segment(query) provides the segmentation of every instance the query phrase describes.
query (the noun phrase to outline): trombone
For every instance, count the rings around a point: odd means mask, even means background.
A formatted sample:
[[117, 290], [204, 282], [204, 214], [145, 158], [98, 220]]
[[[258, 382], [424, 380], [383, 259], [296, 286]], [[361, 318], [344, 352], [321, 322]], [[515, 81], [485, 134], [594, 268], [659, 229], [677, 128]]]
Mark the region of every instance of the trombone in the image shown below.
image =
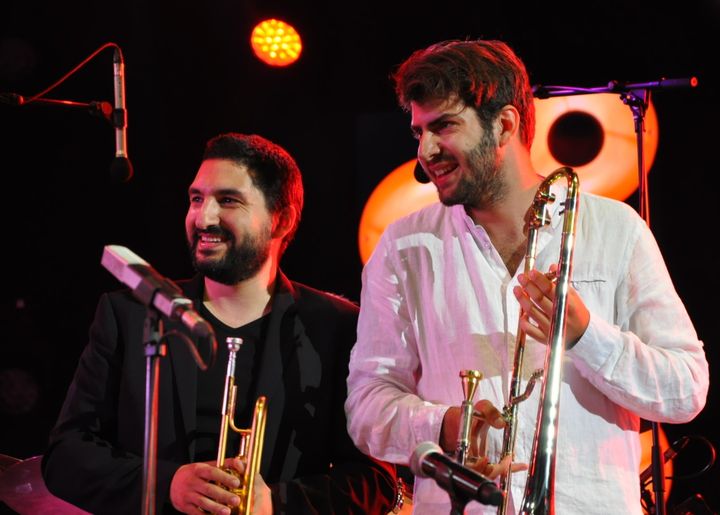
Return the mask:
[[[525, 514], [545, 514], [554, 512], [554, 481], [560, 390], [562, 375], [562, 361], [566, 328], [567, 298], [571, 275], [579, 193], [579, 181], [576, 173], [570, 167], [562, 167], [547, 176], [539, 186], [532, 205], [528, 231], [528, 242], [524, 270], [526, 274], [534, 267], [539, 228], [551, 223], [547, 208], [556, 199], [549, 189], [559, 178], [565, 178], [568, 184], [567, 196], [564, 202], [562, 235], [550, 331], [548, 336], [544, 377], [542, 369], [534, 371], [529, 379], [524, 393], [520, 394], [520, 384], [525, 346], [525, 333], [518, 328], [510, 395], [502, 413], [506, 423], [504, 432], [501, 458], [513, 455], [517, 430], [517, 416], [518, 404], [528, 398], [538, 378], [543, 377], [543, 381], [529, 470], [520, 513]], [[511, 484], [511, 468], [501, 476], [500, 486], [505, 498], [497, 513], [506, 514]]]
[[[239, 477], [240, 481], [239, 487], [230, 490], [240, 498], [239, 506], [231, 508], [231, 515], [250, 515], [253, 505], [253, 488], [255, 479], [258, 474], [261, 460], [267, 414], [267, 407], [266, 397], [260, 395], [255, 404], [251, 429], [243, 429], [236, 427], [234, 420], [236, 400], [235, 369], [236, 355], [242, 343], [242, 338], [228, 337], [226, 341], [229, 353], [221, 418], [221, 422], [218, 451], [216, 465], [223, 470]], [[241, 476], [233, 469], [225, 466], [225, 457], [227, 449], [227, 439], [231, 430], [239, 434], [240, 438], [240, 445], [237, 457], [243, 460], [245, 465], [244, 471]]]

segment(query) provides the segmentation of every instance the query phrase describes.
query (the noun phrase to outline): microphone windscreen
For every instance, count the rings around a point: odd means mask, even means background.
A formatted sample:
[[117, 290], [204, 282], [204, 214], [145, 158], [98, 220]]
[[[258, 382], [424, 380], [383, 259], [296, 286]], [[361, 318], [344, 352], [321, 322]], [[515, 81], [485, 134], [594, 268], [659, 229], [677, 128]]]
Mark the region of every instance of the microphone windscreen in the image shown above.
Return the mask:
[[429, 178], [422, 167], [418, 160], [414, 168], [414, 176], [417, 181], [422, 184], [425, 184], [430, 182]]
[[110, 168], [110, 177], [113, 182], [118, 183], [124, 183], [129, 181], [133, 175], [133, 168], [131, 163], [127, 157], [115, 157]]
[[422, 464], [428, 454], [435, 453], [442, 454], [442, 450], [436, 443], [429, 441], [418, 444], [410, 458], [409, 462], [409, 466], [414, 475], [421, 477], [428, 477], [427, 473], [423, 471]]

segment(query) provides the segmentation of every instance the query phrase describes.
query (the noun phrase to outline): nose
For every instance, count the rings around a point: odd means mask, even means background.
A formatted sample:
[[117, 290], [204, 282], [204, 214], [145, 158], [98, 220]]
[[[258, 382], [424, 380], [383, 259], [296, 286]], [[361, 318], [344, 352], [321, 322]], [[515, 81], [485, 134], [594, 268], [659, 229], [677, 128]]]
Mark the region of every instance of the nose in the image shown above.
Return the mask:
[[418, 146], [418, 157], [421, 161], [428, 162], [433, 160], [440, 152], [440, 148], [436, 136], [431, 131], [426, 131], [421, 135]]
[[201, 203], [196, 210], [195, 223], [195, 227], [199, 229], [204, 229], [211, 226], [219, 225], [219, 207], [217, 202], [212, 198], [206, 198]]

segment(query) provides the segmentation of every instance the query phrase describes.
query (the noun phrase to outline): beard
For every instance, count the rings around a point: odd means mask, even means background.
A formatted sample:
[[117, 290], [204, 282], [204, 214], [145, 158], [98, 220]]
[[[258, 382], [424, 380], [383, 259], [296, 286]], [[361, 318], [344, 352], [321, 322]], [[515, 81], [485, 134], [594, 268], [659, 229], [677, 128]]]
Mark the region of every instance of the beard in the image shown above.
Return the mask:
[[256, 235], [246, 233], [240, 241], [236, 241], [233, 235], [228, 231], [218, 226], [210, 226], [202, 232], [222, 236], [230, 247], [223, 256], [216, 258], [199, 259], [196, 251], [199, 238], [197, 230], [189, 237], [188, 242], [193, 266], [197, 272], [212, 280], [225, 285], [234, 285], [256, 275], [268, 258], [270, 250], [271, 230], [269, 226], [265, 227]]
[[500, 173], [500, 160], [496, 148], [495, 138], [490, 130], [485, 130], [481, 140], [471, 151], [464, 153], [465, 160], [468, 172], [460, 177], [453, 191], [445, 195], [441, 194], [440, 201], [447, 206], [461, 204], [470, 208], [483, 209], [490, 207], [504, 198], [507, 193], [507, 187]]

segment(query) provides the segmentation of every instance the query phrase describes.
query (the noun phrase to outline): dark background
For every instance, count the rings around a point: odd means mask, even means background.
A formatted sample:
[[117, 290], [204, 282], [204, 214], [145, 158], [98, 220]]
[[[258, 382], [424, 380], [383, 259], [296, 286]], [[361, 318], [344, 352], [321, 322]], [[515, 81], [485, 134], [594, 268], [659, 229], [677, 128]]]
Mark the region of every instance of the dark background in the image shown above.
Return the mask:
[[[109, 168], [115, 149], [111, 125], [82, 111], [49, 107], [0, 105], [0, 158], [4, 231], [2, 270], [6, 277], [0, 299], [0, 453], [25, 458], [41, 454], [80, 353], [99, 293], [120, 285], [99, 263], [104, 244], [127, 245], [168, 277], [190, 276], [183, 226], [187, 188], [198, 165], [204, 142], [216, 133], [231, 131], [259, 133], [283, 145], [297, 160], [305, 178], [306, 206], [298, 236], [286, 255], [282, 268], [294, 279], [359, 299], [361, 264], [357, 248], [357, 229], [362, 207], [380, 178], [415, 154], [406, 116], [397, 108], [388, 75], [411, 51], [443, 39], [473, 37], [500, 38], [510, 43], [526, 63], [533, 83], [602, 86], [612, 79], [632, 82], [698, 76], [697, 89], [654, 92], [660, 137], [657, 155], [649, 177], [652, 226], [676, 285], [706, 347], [712, 375], [720, 362], [716, 344], [718, 274], [715, 265], [716, 216], [715, 181], [719, 107], [717, 58], [720, 6], [717, 0], [674, 2], [665, 7], [654, 2], [508, 3], [505, 7], [484, 2], [301, 2], [254, 2], [211, 0], [204, 2], [34, 2], [5, 0], [0, 18], [0, 91], [32, 96], [58, 79], [108, 40], [118, 43], [125, 53], [129, 151], [136, 175], [127, 185], [109, 181]], [[253, 24], [272, 16], [284, 18], [301, 32], [304, 44], [301, 60], [289, 68], [269, 68], [253, 56], [248, 43]], [[112, 100], [112, 51], [106, 50], [48, 96], [79, 101]], [[713, 381], [705, 411], [692, 424], [663, 426], [671, 441], [685, 435], [700, 435], [718, 446], [720, 434], [712, 418], [720, 403]], [[693, 480], [674, 480], [671, 506], [699, 492], [714, 509], [720, 508], [717, 466]], [[701, 444], [692, 444], [674, 460], [677, 473], [688, 474], [702, 467], [708, 454]], [[637, 197], [626, 201], [637, 208]]]

